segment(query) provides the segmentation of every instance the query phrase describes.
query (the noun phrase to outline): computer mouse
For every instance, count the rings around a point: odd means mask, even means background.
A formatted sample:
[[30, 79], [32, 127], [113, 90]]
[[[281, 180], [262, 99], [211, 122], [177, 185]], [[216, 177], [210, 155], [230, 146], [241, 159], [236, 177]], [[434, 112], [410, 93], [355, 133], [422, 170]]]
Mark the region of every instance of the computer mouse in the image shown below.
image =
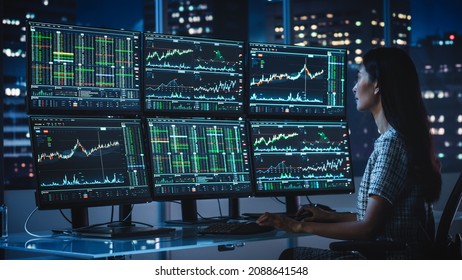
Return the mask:
[[335, 211], [335, 210], [328, 206], [323, 204], [317, 204], [319, 203], [315, 204], [314, 205], [314, 206], [326, 211], [336, 212]]

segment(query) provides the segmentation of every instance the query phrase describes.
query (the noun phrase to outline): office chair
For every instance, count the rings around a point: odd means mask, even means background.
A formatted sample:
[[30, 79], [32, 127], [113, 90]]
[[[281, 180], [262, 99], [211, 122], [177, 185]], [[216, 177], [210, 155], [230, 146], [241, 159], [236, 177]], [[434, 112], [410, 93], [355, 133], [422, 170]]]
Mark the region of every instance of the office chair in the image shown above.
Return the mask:
[[[450, 228], [462, 198], [462, 173], [461, 173], [444, 207], [434, 240], [431, 243], [426, 250], [426, 259], [462, 259], [462, 233], [457, 233], [453, 239], [449, 233]], [[402, 242], [379, 240], [366, 240], [364, 241], [337, 241], [329, 244], [330, 249], [336, 251], [358, 251], [368, 259], [386, 259], [386, 252], [392, 250], [403, 250], [406, 248], [406, 244]]]

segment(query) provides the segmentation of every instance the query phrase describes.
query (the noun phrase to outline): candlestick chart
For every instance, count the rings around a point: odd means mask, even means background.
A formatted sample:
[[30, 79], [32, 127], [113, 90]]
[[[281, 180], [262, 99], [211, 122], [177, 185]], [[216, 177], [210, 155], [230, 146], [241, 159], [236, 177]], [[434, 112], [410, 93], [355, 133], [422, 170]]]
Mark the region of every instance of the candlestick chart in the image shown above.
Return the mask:
[[28, 26], [29, 58], [29, 108], [32, 113], [44, 112], [52, 109], [56, 111], [87, 111], [91, 112], [117, 109], [127, 112], [140, 111], [141, 107], [140, 102], [140, 56], [141, 52], [140, 39], [141, 32], [115, 30], [53, 24], [35, 23], [31, 22]]
[[250, 166], [246, 141], [245, 125], [243, 121], [192, 120], [148, 118], [149, 134], [149, 147], [152, 167], [154, 171], [155, 193], [161, 196], [176, 194], [181, 195], [195, 193], [202, 194], [206, 193], [223, 195], [223, 192], [250, 192]]

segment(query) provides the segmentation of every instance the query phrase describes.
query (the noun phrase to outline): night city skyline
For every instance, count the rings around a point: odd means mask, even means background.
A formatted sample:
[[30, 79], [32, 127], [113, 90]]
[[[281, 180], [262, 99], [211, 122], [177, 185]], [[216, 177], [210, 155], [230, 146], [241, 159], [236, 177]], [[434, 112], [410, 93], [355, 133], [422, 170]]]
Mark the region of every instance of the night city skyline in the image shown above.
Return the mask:
[[[412, 45], [428, 36], [439, 35], [444, 35], [445, 33], [454, 32], [462, 33], [462, 18], [459, 14], [462, 9], [462, 2], [450, 0], [411, 0]], [[114, 1], [108, 0], [97, 1], [87, 0], [77, 0], [77, 21], [85, 25], [110, 26], [117, 28], [124, 28], [142, 31], [143, 27], [143, 0], [130, 1], [118, 0]], [[93, 9], [87, 9], [88, 5], [92, 5]]]

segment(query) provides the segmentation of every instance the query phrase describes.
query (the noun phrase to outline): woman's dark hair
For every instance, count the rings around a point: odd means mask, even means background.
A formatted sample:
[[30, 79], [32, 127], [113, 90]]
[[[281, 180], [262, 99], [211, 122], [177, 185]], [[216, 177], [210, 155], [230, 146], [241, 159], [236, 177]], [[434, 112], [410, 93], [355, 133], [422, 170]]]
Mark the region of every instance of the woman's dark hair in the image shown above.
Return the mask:
[[402, 135], [410, 155], [410, 163], [411, 171], [424, 187], [424, 194], [428, 202], [436, 201], [440, 196], [442, 182], [439, 162], [436, 156], [429, 125], [427, 112], [422, 99], [419, 81], [416, 69], [412, 60], [404, 50], [392, 47], [381, 47], [368, 51], [363, 58], [363, 64], [372, 81], [377, 81], [385, 116], [390, 125]]

